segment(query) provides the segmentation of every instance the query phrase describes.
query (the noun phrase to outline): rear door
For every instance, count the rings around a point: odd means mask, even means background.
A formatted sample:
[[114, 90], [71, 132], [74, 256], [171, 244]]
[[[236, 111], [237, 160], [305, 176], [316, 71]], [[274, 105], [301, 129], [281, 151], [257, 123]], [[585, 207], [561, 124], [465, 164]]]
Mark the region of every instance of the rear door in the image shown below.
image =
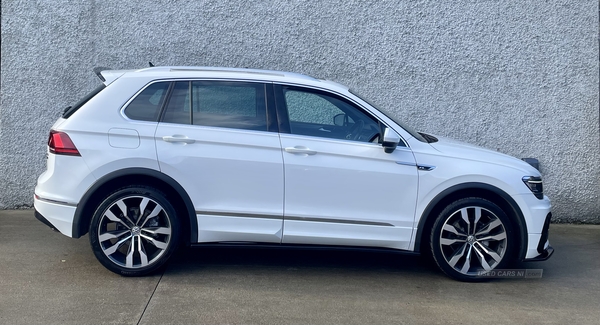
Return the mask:
[[370, 246], [407, 249], [410, 242], [413, 226], [417, 189], [417, 170], [412, 152], [407, 146], [399, 146], [392, 154], [385, 153], [378, 139], [382, 124], [370, 114], [343, 97], [318, 90], [288, 86], [275, 86], [280, 122], [290, 128], [280, 133], [285, 169], [285, 198], [283, 243], [337, 245]]
[[253, 242], [280, 242], [282, 234], [283, 200], [283, 165], [279, 140], [275, 120], [269, 117], [267, 89], [272, 85], [252, 82], [208, 80], [186, 80], [174, 82], [162, 117], [155, 135], [157, 152], [161, 171], [173, 178], [182, 185], [192, 199], [198, 220], [198, 242], [248, 241]]

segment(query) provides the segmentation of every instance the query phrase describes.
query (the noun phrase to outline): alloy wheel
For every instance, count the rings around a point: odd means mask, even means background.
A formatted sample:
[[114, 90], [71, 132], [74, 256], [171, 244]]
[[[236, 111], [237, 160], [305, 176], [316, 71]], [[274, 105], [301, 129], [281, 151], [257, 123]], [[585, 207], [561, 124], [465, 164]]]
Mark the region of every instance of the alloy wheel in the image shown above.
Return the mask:
[[486, 271], [493, 270], [503, 260], [507, 250], [507, 232], [505, 226], [497, 215], [488, 209], [477, 206], [469, 206], [458, 209], [447, 218], [440, 233], [440, 248], [446, 263], [456, 271], [466, 276], [480, 275]]
[[102, 251], [112, 262], [121, 267], [131, 269], [142, 268], [152, 264], [161, 258], [169, 246], [172, 236], [172, 227], [169, 216], [163, 207], [156, 201], [150, 198], [142, 196], [128, 196], [117, 200], [106, 209], [100, 218], [98, 225], [98, 241]]

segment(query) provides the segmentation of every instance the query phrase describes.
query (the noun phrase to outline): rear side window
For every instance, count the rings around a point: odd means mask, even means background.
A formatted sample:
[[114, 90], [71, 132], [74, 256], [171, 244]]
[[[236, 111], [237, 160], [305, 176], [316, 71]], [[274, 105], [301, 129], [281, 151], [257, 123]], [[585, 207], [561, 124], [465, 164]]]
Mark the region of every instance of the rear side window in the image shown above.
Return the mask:
[[103, 84], [102, 84], [96, 88], [89, 93], [72, 106], [69, 106], [64, 109], [62, 117], [66, 119], [68, 118], [92, 98], [94, 97], [103, 90], [103, 89], [107, 87]]
[[265, 85], [258, 83], [219, 81], [180, 81], [175, 83], [162, 122], [187, 124], [263, 131], [267, 131], [266, 107], [265, 98]]
[[150, 85], [141, 92], [124, 110], [124, 114], [131, 119], [136, 120], [156, 122], [158, 119], [162, 105], [165, 99], [170, 83], [168, 82], [158, 82]]

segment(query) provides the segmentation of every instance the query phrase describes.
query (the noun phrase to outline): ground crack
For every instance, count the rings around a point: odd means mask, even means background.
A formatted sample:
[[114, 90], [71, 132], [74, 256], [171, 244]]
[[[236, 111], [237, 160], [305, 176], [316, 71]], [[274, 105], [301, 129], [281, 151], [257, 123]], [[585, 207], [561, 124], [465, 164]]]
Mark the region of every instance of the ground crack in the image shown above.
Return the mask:
[[165, 271], [166, 270], [163, 270], [158, 281], [157, 282], [154, 289], [151, 294], [140, 316], [136, 324], [137, 325], [139, 325], [144, 316], [147, 309], [158, 287], [164, 275]]

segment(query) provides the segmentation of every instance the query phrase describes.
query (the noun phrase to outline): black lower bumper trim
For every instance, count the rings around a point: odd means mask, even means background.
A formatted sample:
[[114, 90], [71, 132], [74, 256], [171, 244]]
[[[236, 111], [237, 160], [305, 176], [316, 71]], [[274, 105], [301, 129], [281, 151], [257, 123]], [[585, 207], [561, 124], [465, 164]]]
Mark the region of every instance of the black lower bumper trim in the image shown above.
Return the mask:
[[552, 214], [548, 213], [545, 219], [545, 221], [542, 230], [540, 239], [538, 243], [537, 249], [538, 253], [543, 254], [544, 252], [544, 247], [548, 239], [549, 235], [549, 228], [551, 220]]
[[36, 210], [34, 212], [35, 217], [40, 221], [48, 226], [52, 229], [56, 231], [58, 231], [55, 226], [42, 215]]
[[550, 258], [554, 252], [554, 250], [552, 246], [548, 246], [542, 253], [542, 254], [536, 257], [530, 259], [526, 259], [525, 262], [529, 262], [544, 261]]

